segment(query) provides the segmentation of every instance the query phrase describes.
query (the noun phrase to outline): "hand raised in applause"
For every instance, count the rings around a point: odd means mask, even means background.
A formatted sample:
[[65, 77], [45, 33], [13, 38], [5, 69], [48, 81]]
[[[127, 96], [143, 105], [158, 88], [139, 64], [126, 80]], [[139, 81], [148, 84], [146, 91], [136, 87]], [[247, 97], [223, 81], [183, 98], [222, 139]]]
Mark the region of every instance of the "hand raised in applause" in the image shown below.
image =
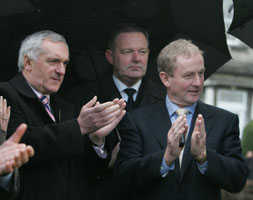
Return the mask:
[[4, 100], [2, 96], [0, 98], [0, 124], [2, 131], [6, 132], [7, 130], [7, 128], [10, 116], [10, 106], [7, 106], [7, 102], [5, 98]]
[[173, 123], [171, 127], [168, 132], [167, 137], [167, 145], [164, 156], [165, 161], [168, 166], [171, 165], [174, 160], [178, 158], [182, 149], [183, 148], [179, 147], [179, 141], [182, 135], [183, 134], [187, 131], [188, 127], [186, 117], [184, 114], [183, 116], [179, 116]]
[[191, 143], [191, 153], [192, 157], [196, 160], [201, 164], [206, 161], [206, 133], [203, 115], [199, 114], [196, 120], [194, 130], [192, 134]]
[[120, 101], [119, 99], [115, 99], [111, 102], [101, 103], [97, 102], [97, 98], [96, 95], [93, 99], [83, 106], [77, 119], [80, 126], [81, 133], [84, 135], [85, 134], [93, 133], [94, 134], [99, 135], [103, 137], [109, 134], [115, 127], [123, 117], [125, 115], [125, 111], [124, 109], [126, 105], [122, 98]]
[[[98, 144], [98, 145], [102, 143], [103, 142], [105, 137], [114, 129], [124, 116], [126, 112], [124, 109], [126, 107], [126, 103], [125, 103], [124, 99], [117, 99], [117, 98], [113, 100], [114, 105], [118, 105], [119, 107], [119, 114], [114, 116], [110, 121], [110, 123], [102, 127], [96, 131], [89, 134], [90, 139], [94, 142], [92, 143]], [[95, 105], [99, 105], [99, 103], [98, 103]]]
[[32, 147], [24, 144], [19, 144], [19, 142], [21, 138], [25, 132], [27, 127], [25, 124], [21, 124], [12, 135], [9, 139], [4, 142], [0, 147], [0, 175], [11, 173], [14, 169], [19, 167], [27, 162], [28, 162], [29, 158], [33, 156], [34, 155], [34, 151]]

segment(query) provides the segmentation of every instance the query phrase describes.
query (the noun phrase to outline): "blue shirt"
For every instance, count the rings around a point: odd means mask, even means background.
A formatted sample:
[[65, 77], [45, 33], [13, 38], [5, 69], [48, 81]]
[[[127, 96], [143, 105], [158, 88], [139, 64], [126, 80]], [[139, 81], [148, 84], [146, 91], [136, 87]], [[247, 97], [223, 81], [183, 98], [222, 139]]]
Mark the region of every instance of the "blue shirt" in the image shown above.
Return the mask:
[[[166, 94], [166, 98], [165, 101], [168, 113], [170, 117], [171, 123], [173, 123], [177, 118], [176, 110], [180, 109], [180, 107], [179, 107], [172, 102], [170, 100]], [[186, 137], [188, 137], [188, 133], [190, 129], [192, 118], [195, 112], [196, 107], [197, 103], [195, 103], [191, 105], [183, 108], [189, 110], [189, 112], [186, 117], [188, 126], [188, 129]], [[169, 167], [166, 163], [164, 159], [163, 159], [160, 171], [162, 177], [165, 177], [169, 172], [170, 171], [175, 169], [175, 162], [173, 162]], [[201, 165], [200, 164], [196, 162], [201, 173], [204, 174], [206, 171], [208, 166], [207, 161]]]

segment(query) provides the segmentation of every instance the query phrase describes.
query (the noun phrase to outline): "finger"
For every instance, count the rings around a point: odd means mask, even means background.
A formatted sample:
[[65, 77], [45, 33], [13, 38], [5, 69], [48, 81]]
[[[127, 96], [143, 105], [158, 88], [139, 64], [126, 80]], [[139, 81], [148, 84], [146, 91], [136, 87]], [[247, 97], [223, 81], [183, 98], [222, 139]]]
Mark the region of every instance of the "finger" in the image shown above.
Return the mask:
[[7, 102], [5, 98], [3, 101], [3, 116], [6, 117], [7, 109]]
[[14, 171], [14, 166], [13, 168], [14, 162], [8, 162], [6, 163], [4, 169], [5, 167], [4, 171], [6, 174], [10, 173]]
[[112, 102], [106, 102], [95, 106], [94, 108], [94, 112], [100, 112], [105, 109], [112, 106], [118, 106], [116, 105], [118, 104], [114, 105], [114, 103]]
[[120, 101], [118, 100], [120, 99], [116, 98], [114, 100], [113, 98], [113, 103], [116, 104]]
[[27, 146], [26, 149], [27, 152], [29, 157], [35, 156], [34, 155], [34, 150], [31, 146]]
[[3, 110], [3, 96], [0, 96], [0, 113], [2, 116]]
[[16, 154], [14, 158], [14, 162], [13, 167], [15, 168], [19, 168], [22, 164], [22, 158], [21, 153], [17, 153], [19, 154]]
[[[114, 105], [113, 105], [104, 109], [99, 112], [97, 110], [97, 117], [103, 120], [108, 120], [108, 118], [115, 116], [117, 116], [120, 112], [120, 108], [118, 104]], [[94, 109], [93, 111], [95, 112]]]
[[205, 134], [205, 125], [203, 116], [201, 116], [201, 122], [200, 127], [200, 131], [204, 136]]
[[84, 107], [89, 108], [93, 107], [95, 104], [97, 100], [97, 96], [94, 96], [89, 102], [84, 105]]
[[199, 132], [200, 130], [200, 122], [198, 116], [197, 119], [196, 118], [193, 134], [195, 132]]
[[9, 122], [11, 111], [11, 106], [8, 106], [7, 108], [6, 117], [8, 120]]
[[29, 158], [28, 151], [27, 153], [26, 149], [25, 149], [21, 151], [20, 154], [20, 159], [21, 165], [28, 162]]
[[12, 135], [8, 140], [8, 141], [16, 143], [19, 143], [27, 128], [27, 125], [25, 124], [21, 124]]

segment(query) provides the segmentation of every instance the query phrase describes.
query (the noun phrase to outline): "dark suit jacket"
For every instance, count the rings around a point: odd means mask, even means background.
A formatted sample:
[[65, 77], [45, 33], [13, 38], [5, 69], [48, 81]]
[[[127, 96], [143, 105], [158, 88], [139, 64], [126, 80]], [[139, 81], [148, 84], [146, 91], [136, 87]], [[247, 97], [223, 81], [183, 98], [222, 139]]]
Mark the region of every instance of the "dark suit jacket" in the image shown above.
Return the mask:
[[[15, 170], [12, 174], [11, 180], [10, 178], [8, 185], [8, 188], [3, 187], [2, 188], [0, 184], [0, 199], [9, 200], [14, 199], [18, 190], [19, 186], [19, 179], [18, 170]], [[5, 141], [6, 137], [6, 132], [3, 132], [0, 128], [0, 145]]]
[[[112, 72], [108, 71], [104, 77], [99, 81], [101, 82], [95, 81], [89, 81], [82, 84], [71, 90], [68, 96], [68, 100], [75, 105], [75, 109], [77, 114], [79, 114], [81, 107], [90, 100], [96, 95], [98, 96], [98, 100], [101, 102], [111, 101], [115, 98], [122, 98], [112, 78]], [[155, 103], [163, 99], [166, 95], [166, 91], [165, 87], [156, 83], [150, 79], [144, 77], [139, 90], [137, 96], [134, 106], [134, 108], [144, 107]]]
[[[122, 98], [112, 78], [112, 73], [113, 72], [109, 71], [101, 80], [101, 82], [94, 81], [90, 81], [83, 84], [75, 88], [69, 93], [68, 98], [75, 106], [77, 115], [79, 113], [82, 106], [97, 94], [99, 102], [104, 102], [113, 100], [115, 98]], [[129, 196], [127, 194], [123, 194], [123, 191], [119, 192], [117, 185], [114, 184], [113, 175], [112, 169], [108, 169], [91, 181], [93, 185], [94, 190], [89, 198], [98, 200], [102, 199], [107, 200], [129, 199]], [[158, 84], [151, 80], [147, 78], [143, 78], [134, 106], [134, 108], [143, 107], [153, 104], [165, 98], [166, 90], [164, 86]], [[118, 139], [116, 132], [114, 130], [107, 138], [106, 142], [111, 151], [117, 143]]]
[[[179, 168], [178, 158], [175, 162], [175, 169], [167, 174], [164, 178], [160, 176], [160, 170], [167, 142], [167, 134], [171, 124], [165, 103], [165, 100], [159, 103], [145, 108], [133, 110], [125, 117], [120, 125], [120, 131], [122, 139], [118, 156], [115, 168], [115, 176], [120, 184], [134, 193], [135, 199], [156, 200], [165, 199], [176, 200], [180, 199], [185, 200], [217, 200], [221, 199], [221, 188], [231, 192], [239, 192], [245, 184], [248, 170], [244, 160], [241, 154], [241, 146], [239, 137], [238, 116], [224, 110], [199, 102], [198, 102], [185, 148], [184, 153], [181, 170]], [[207, 148], [208, 169], [204, 175], [201, 174], [197, 166], [196, 162], [192, 157], [190, 151], [190, 140], [197, 114], [203, 114], [207, 136], [206, 144]]]
[[23, 137], [21, 142], [32, 146], [35, 151], [35, 155], [30, 159], [28, 163], [20, 168], [20, 174], [21, 188], [17, 199], [28, 200], [51, 200], [82, 200], [87, 199], [88, 194], [87, 177], [101, 167], [107, 166], [108, 161], [98, 157], [91, 145], [88, 136], [81, 136], [79, 124], [76, 119], [73, 119], [73, 106], [64, 102], [60, 97], [55, 94], [50, 95], [50, 105], [54, 113], [57, 123], [53, 122], [34, 92], [29, 86], [20, 72], [18, 75], [8, 82], [0, 84], [0, 94], [4, 96], [11, 107], [12, 111], [8, 129], [8, 133], [12, 133], [20, 123], [25, 123], [29, 126]]

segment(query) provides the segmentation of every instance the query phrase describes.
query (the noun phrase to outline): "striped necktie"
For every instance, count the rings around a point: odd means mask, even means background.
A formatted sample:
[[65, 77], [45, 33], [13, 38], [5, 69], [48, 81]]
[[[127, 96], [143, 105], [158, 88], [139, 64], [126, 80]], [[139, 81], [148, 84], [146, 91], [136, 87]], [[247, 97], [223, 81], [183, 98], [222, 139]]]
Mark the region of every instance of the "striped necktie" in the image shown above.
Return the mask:
[[49, 101], [47, 96], [42, 96], [39, 98], [42, 103], [43, 104], [45, 109], [52, 120], [55, 122], [55, 118], [51, 110], [49, 105]]
[[[184, 133], [180, 139], [180, 142], [184, 143], [183, 144], [181, 152], [179, 158], [179, 162], [180, 168], [181, 168], [183, 157], [184, 152], [184, 148], [186, 140], [186, 134], [188, 133]], [[180, 110], [179, 108], [176, 112], [178, 116], [178, 117], [183, 115], [186, 114], [186, 116], [189, 112], [189, 110], [182, 108]]]

